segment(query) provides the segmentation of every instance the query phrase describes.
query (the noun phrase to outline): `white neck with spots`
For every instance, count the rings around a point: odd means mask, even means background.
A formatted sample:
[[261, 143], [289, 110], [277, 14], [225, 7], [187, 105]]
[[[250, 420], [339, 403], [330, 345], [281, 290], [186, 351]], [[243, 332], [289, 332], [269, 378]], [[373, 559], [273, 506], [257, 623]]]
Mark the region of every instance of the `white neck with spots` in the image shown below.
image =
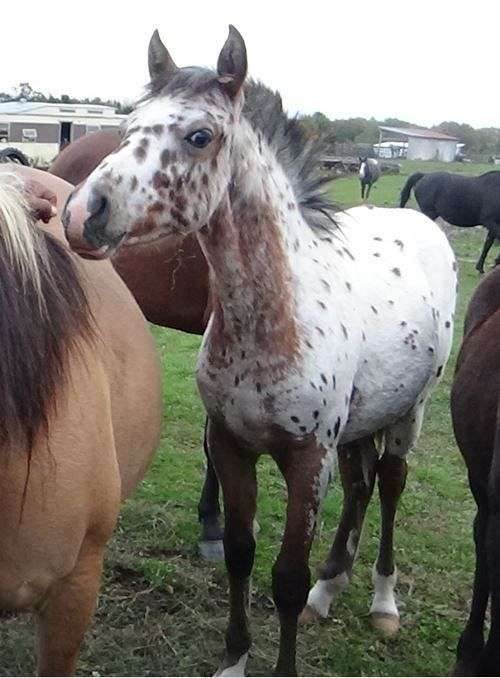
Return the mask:
[[287, 177], [261, 133], [254, 130], [246, 120], [242, 119], [234, 138], [231, 156], [233, 167], [231, 188], [208, 225], [199, 235], [200, 243], [212, 270], [212, 288], [215, 295], [215, 313], [219, 314], [225, 333], [239, 340], [244, 336], [269, 335], [279, 336], [290, 329], [289, 323], [293, 323], [295, 300], [293, 278], [294, 244], [313, 238], [313, 234], [305, 223]]

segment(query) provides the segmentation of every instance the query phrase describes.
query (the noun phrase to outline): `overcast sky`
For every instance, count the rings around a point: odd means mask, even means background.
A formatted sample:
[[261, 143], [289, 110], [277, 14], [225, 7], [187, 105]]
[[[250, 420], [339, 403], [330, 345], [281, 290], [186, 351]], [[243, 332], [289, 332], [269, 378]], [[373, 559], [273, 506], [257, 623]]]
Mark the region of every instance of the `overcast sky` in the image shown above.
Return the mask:
[[147, 46], [152, 32], [156, 27], [177, 64], [214, 66], [227, 33], [227, 25], [232, 22], [241, 32], [247, 44], [250, 74], [281, 92], [286, 107], [293, 112], [323, 111], [330, 119], [360, 116], [377, 118], [396, 117], [427, 126], [446, 120], [471, 123], [475, 127], [500, 125], [499, 67], [500, 63], [500, 2], [481, 0], [465, 3], [443, 0], [411, 2], [386, 0], [301, 1], [253, 0], [99, 0], [26, 0], [22, 3], [3, 2], [0, 12], [0, 91], [6, 91], [23, 81], [44, 92], [134, 100], [147, 80]]

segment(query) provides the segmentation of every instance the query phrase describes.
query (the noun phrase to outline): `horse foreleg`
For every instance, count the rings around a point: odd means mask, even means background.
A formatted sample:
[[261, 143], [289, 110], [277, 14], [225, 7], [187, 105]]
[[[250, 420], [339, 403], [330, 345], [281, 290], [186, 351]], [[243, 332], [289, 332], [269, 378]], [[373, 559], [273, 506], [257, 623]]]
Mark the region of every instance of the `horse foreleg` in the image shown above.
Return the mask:
[[296, 642], [298, 619], [306, 604], [310, 583], [309, 557], [319, 506], [327, 486], [333, 458], [325, 449], [312, 442], [306, 448], [288, 449], [281, 455], [273, 455], [286, 481], [288, 495], [286, 523], [281, 549], [272, 571], [273, 596], [280, 620], [280, 635], [279, 656], [274, 675], [281, 676], [297, 675], [296, 664]]
[[484, 273], [484, 264], [487, 256], [495, 240], [495, 236], [489, 229], [483, 246], [481, 254], [476, 264], [476, 270], [481, 273]]
[[364, 200], [365, 194], [365, 185], [362, 181], [361, 183], [361, 199]]
[[326, 618], [333, 600], [347, 587], [351, 576], [366, 511], [373, 492], [378, 455], [371, 436], [344, 446], [340, 446], [338, 452], [339, 469], [344, 495], [342, 513], [332, 546], [326, 561], [319, 571], [319, 579], [309, 593], [307, 605], [300, 619], [305, 622], [317, 617]]
[[207, 420], [205, 424], [203, 447], [206, 459], [206, 469], [205, 478], [200, 499], [198, 506], [198, 515], [201, 526], [201, 532], [199, 546], [200, 553], [206, 559], [210, 561], [222, 561], [224, 558], [223, 541], [223, 532], [220, 522], [219, 484], [215, 470], [209, 455], [207, 441]]
[[248, 618], [250, 576], [253, 567], [255, 548], [253, 525], [256, 508], [257, 485], [255, 469], [256, 458], [241, 447], [237, 440], [221, 425], [209, 420], [208, 425], [208, 444], [211, 457], [221, 483], [223, 494], [225, 523], [223, 540], [226, 566], [229, 578], [229, 591], [230, 607], [229, 622], [226, 634], [226, 649], [224, 658], [216, 675], [225, 676], [243, 676], [251, 640]]
[[457, 648], [457, 660], [453, 675], [462, 676], [478, 675], [478, 662], [484, 646], [484, 627], [485, 615], [489, 596], [488, 569], [486, 543], [486, 537], [488, 521], [488, 498], [484, 487], [477, 483], [469, 475], [469, 483], [477, 505], [477, 512], [474, 522], [474, 537], [476, 558], [473, 593], [469, 617], [465, 628], [460, 637]]
[[371, 183], [368, 183], [367, 186], [366, 200], [370, 199], [369, 198], [370, 193], [371, 189]]
[[39, 639], [38, 646], [38, 674], [42, 676], [75, 676], [77, 658], [85, 632], [90, 622], [96, 603], [101, 581], [102, 565], [104, 547], [102, 543], [97, 544], [89, 541], [83, 544], [74, 570], [67, 576], [53, 585], [38, 612]]

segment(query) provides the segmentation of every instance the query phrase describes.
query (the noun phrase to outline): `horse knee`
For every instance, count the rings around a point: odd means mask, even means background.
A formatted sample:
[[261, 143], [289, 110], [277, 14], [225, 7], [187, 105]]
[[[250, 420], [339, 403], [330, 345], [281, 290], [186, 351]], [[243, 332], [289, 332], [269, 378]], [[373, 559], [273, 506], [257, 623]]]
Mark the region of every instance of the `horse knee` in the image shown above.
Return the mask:
[[273, 597], [279, 613], [288, 616], [298, 616], [305, 606], [311, 582], [311, 577], [310, 570], [307, 564], [298, 565], [290, 562], [279, 556], [273, 567], [272, 572]]
[[242, 531], [236, 533], [227, 526], [223, 540], [226, 565], [229, 574], [235, 578], [242, 579], [249, 577], [251, 573], [253, 565], [255, 550], [255, 540], [251, 531], [242, 532]]

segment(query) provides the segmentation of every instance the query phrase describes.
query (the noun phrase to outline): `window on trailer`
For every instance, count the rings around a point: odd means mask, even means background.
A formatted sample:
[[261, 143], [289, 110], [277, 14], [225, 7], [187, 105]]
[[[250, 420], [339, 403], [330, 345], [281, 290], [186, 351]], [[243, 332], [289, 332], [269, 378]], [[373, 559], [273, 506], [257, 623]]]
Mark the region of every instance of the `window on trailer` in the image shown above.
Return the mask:
[[22, 131], [22, 139], [23, 141], [32, 142], [36, 142], [37, 140], [38, 134], [36, 129], [32, 128], [23, 128]]

